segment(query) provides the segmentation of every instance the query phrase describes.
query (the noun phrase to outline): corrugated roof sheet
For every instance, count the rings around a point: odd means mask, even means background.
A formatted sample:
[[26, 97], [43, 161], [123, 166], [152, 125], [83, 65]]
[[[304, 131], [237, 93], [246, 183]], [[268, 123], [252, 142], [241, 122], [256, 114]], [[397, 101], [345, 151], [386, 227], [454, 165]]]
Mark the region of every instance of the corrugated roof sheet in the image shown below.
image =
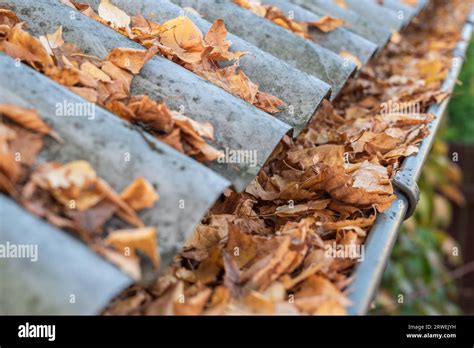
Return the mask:
[[[13, 68], [14, 60], [0, 54], [0, 72], [5, 78], [0, 81], [0, 102], [8, 102], [35, 108], [68, 141], [62, 147], [49, 141], [39, 160], [69, 161], [80, 157], [88, 160], [97, 170], [99, 175], [118, 188], [122, 188], [136, 176], [142, 175], [157, 185], [161, 198], [157, 205], [143, 215], [144, 222], [158, 227], [160, 251], [166, 264], [224, 189], [232, 184], [240, 192], [253, 179], [285, 134], [297, 134], [305, 127], [324, 98], [335, 97], [354, 72], [356, 66], [338, 55], [343, 50], [350, 52], [364, 64], [387, 43], [393, 31], [399, 31], [427, 2], [422, 0], [417, 8], [410, 8], [395, 0], [385, 0], [383, 6], [374, 0], [346, 0], [346, 9], [329, 0], [262, 0], [264, 4], [273, 4], [300, 21], [313, 21], [327, 15], [346, 20], [346, 25], [328, 33], [311, 31], [311, 40], [307, 40], [228, 1], [210, 0], [111, 0], [130, 14], [140, 14], [157, 23], [187, 14], [204, 33], [209, 29], [213, 20], [224, 17], [233, 49], [252, 53], [241, 59], [240, 65], [245, 72], [265, 92], [271, 93], [286, 102], [289, 108], [273, 117], [159, 55], [150, 60], [139, 75], [134, 78], [132, 92], [164, 101], [172, 108], [183, 110], [186, 116], [199, 121], [208, 121], [215, 127], [216, 139], [211, 145], [221, 149], [257, 151], [257, 165], [216, 163], [202, 164], [174, 150], [101, 108], [96, 106], [96, 119], [91, 121], [81, 117], [73, 120], [54, 116], [55, 104], [62, 101], [81, 103], [83, 99], [28, 67]], [[75, 293], [87, 295], [82, 285], [68, 281], [73, 275], [82, 281], [88, 268], [94, 267], [85, 283], [96, 282], [96, 292], [103, 294], [90, 301], [80, 312], [92, 314], [121, 288], [129, 284], [129, 280], [99, 258], [77, 241], [60, 233], [44, 222], [39, 222], [5, 197], [1, 197], [3, 229], [10, 234], [21, 234], [28, 224], [35, 223], [39, 228], [31, 239], [41, 245], [50, 245], [46, 255], [55, 254], [34, 268], [35, 274], [48, 274], [48, 282], [40, 279], [33, 295], [39, 298], [38, 311], [18, 305], [16, 313], [78, 313], [77, 308], [61, 304], [53, 297], [66, 295], [73, 285]], [[139, 44], [55, 0], [0, 0], [0, 5], [11, 7], [28, 25], [28, 30], [37, 35], [53, 32], [62, 24], [65, 39], [88, 53], [103, 58], [110, 49], [117, 47], [141, 48]], [[0, 270], [2, 276], [19, 272], [25, 276], [18, 279], [17, 286], [23, 287], [30, 272], [23, 264], [12, 264]], [[52, 265], [62, 254], [75, 255], [77, 267]], [[204, 17], [199, 17], [181, 7], [192, 6]], [[132, 155], [131, 163], [124, 163], [122, 156], [125, 151]], [[99, 0], [86, 1], [97, 9]], [[95, 279], [100, 272], [106, 282]], [[20, 295], [21, 302], [30, 295]], [[16, 292], [14, 284], [8, 291]], [[184, 208], [179, 207], [184, 199]]]

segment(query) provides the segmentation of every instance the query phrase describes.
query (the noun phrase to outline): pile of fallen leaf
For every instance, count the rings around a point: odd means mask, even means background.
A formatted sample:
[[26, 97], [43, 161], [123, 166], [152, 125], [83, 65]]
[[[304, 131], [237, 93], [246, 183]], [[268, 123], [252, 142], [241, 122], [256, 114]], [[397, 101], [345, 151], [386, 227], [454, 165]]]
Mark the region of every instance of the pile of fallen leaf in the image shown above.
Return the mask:
[[334, 18], [330, 16], [322, 16], [319, 20], [310, 22], [297, 21], [284, 14], [282, 10], [276, 6], [262, 4], [260, 0], [233, 0], [233, 2], [261, 17], [265, 18], [282, 27], [293, 32], [298, 35], [305, 38], [310, 39], [310, 29], [314, 28], [326, 33], [330, 32], [341, 26], [345, 23], [343, 20]]
[[[5, 192], [31, 213], [44, 219], [58, 227], [72, 232], [86, 242], [95, 250], [135, 279], [140, 279], [141, 275], [140, 259], [136, 253], [136, 249], [148, 257], [157, 269], [161, 261], [157, 253], [156, 229], [152, 227], [145, 227], [136, 211], [153, 207], [159, 197], [150, 183], [140, 176], [119, 194], [104, 180], [100, 178], [88, 162], [81, 160], [63, 164], [56, 162], [36, 163], [36, 158], [44, 145], [43, 136], [48, 135], [60, 142], [64, 141], [42, 119], [36, 111], [9, 104], [0, 104], [0, 116], [2, 121], [0, 125], [0, 191]], [[112, 221], [113, 215], [121, 220], [120, 225], [130, 225], [138, 228], [113, 230], [105, 228], [106, 224]]]
[[22, 61], [91, 102], [99, 104], [124, 119], [138, 125], [158, 138], [176, 149], [199, 160], [206, 161], [212, 161], [217, 159], [221, 153], [210, 145], [206, 143], [205, 139], [214, 140], [214, 129], [210, 123], [199, 123], [175, 111], [171, 110], [163, 103], [158, 103], [147, 96], [141, 95], [131, 95], [130, 88], [134, 74], [138, 74], [144, 65], [157, 51], [155, 47], [145, 50], [138, 50], [127, 48], [118, 48], [112, 49], [104, 60], [86, 54], [72, 44], [63, 42], [61, 26], [55, 33], [36, 38], [23, 29], [24, 23], [20, 22], [15, 13], [6, 9], [0, 9], [0, 51], [14, 58]]
[[[215, 205], [187, 242], [185, 248], [155, 283], [146, 287], [136, 285], [128, 289], [111, 303], [104, 314], [344, 314], [349, 303], [346, 293], [356, 259], [326, 253], [325, 247], [333, 245], [352, 246], [362, 245], [379, 212], [383, 212], [395, 199], [391, 180], [405, 157], [415, 154], [421, 141], [429, 132], [428, 125], [434, 116], [425, 112], [429, 106], [440, 102], [448, 95], [441, 91], [441, 83], [451, 65], [451, 57], [470, 4], [459, 0], [431, 5], [420, 18], [406, 30], [401, 41], [390, 43], [380, 57], [362, 71], [360, 76], [349, 84], [334, 107], [326, 101], [307, 130], [297, 140], [286, 138], [267, 165], [243, 193], [239, 194], [230, 190]], [[398, 107], [404, 102], [419, 106], [419, 112]]]
[[231, 43], [226, 37], [227, 33], [223, 20], [216, 20], [205, 36], [195, 24], [187, 16], [180, 16], [161, 24], [155, 23], [146, 19], [141, 15], [131, 17], [108, 0], [102, 0], [98, 8], [98, 14], [88, 5], [71, 0], [60, 0], [64, 3], [78, 10], [87, 16], [109, 26], [124, 35], [150, 49], [157, 49], [160, 54], [218, 86], [267, 112], [272, 114], [280, 112], [284, 109], [285, 103], [277, 97], [259, 90], [259, 86], [252, 82], [239, 66], [239, 58], [248, 53], [239, 51], [233, 52], [229, 51]]

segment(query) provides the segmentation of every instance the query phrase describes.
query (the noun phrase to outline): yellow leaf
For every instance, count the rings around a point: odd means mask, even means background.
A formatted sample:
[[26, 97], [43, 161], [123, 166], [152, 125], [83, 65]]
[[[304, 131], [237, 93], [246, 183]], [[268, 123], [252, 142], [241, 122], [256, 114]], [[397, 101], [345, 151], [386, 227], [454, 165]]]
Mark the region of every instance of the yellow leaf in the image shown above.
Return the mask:
[[55, 49], [61, 47], [64, 43], [64, 41], [62, 37], [62, 33], [63, 31], [62, 26], [59, 26], [59, 27], [56, 32], [55, 32], [51, 34], [47, 34], [46, 37], [48, 41], [49, 45], [51, 49]]
[[402, 37], [399, 32], [395, 31], [393, 31], [391, 36], [390, 41], [395, 44], [399, 44], [401, 42], [402, 38]]
[[151, 227], [145, 227], [141, 228], [135, 229], [118, 230], [111, 232], [105, 241], [120, 252], [125, 252], [126, 257], [128, 249], [130, 252], [130, 257], [136, 257], [136, 251], [139, 250], [149, 257], [157, 268], [160, 266], [160, 257], [158, 253], [157, 238], [156, 229]]
[[163, 25], [163, 30], [160, 34], [160, 43], [173, 50], [176, 55], [185, 62], [190, 63], [196, 63], [200, 61], [204, 50], [202, 33], [198, 27], [186, 16], [180, 16], [164, 23]]
[[157, 48], [155, 47], [148, 50], [143, 50], [127, 48], [115, 48], [110, 51], [105, 60], [113, 63], [117, 66], [126, 70], [134, 74], [138, 74], [148, 60], [152, 58], [157, 52]]
[[32, 176], [32, 180], [41, 187], [49, 192], [61, 203], [66, 207], [70, 209], [87, 210], [103, 199], [103, 194], [95, 188], [97, 177], [96, 173], [89, 163], [85, 161], [74, 161], [63, 165], [56, 163], [49, 163], [39, 168]]
[[139, 260], [138, 258], [133, 258], [125, 256], [121, 253], [114, 250], [109, 249], [101, 245], [93, 245], [92, 248], [116, 266], [123, 272], [127, 274], [137, 281], [141, 278], [141, 270]]
[[362, 66], [362, 64], [360, 60], [355, 56], [351, 53], [347, 51], [344, 50], [339, 53], [340, 56], [349, 60], [354, 63], [357, 67], [359, 70]]
[[417, 6], [419, 1], [420, 0], [402, 0], [403, 3], [410, 6]]
[[81, 71], [95, 79], [98, 80], [105, 82], [110, 82], [112, 81], [110, 77], [97, 67], [91, 63], [87, 61], [81, 65]]
[[110, 0], [102, 0], [98, 8], [98, 13], [101, 18], [108, 22], [110, 22], [113, 27], [118, 28], [129, 28], [131, 22], [131, 18], [123, 11], [111, 3]]
[[26, 62], [38, 70], [46, 70], [54, 65], [52, 58], [39, 39], [36, 38], [29, 33], [23, 30], [22, 27], [23, 23], [17, 23], [11, 30], [6, 41], [2, 41], [3, 49], [0, 48], [0, 51], [5, 49], [6, 53], [14, 58], [18, 58]]
[[159, 200], [159, 196], [156, 192], [151, 184], [147, 180], [142, 177], [139, 177], [134, 181], [126, 188], [122, 192], [120, 196], [126, 203], [134, 209], [138, 210], [146, 208], [150, 208]]
[[335, 0], [333, 1], [337, 4], [336, 5], [344, 9], [348, 8], [347, 7], [347, 3], [346, 5], [345, 0]]
[[317, 20], [312, 22], [310, 22], [307, 24], [320, 30], [326, 33], [330, 32], [341, 26], [345, 24], [345, 21], [340, 19], [335, 18], [328, 16], [324, 16]]

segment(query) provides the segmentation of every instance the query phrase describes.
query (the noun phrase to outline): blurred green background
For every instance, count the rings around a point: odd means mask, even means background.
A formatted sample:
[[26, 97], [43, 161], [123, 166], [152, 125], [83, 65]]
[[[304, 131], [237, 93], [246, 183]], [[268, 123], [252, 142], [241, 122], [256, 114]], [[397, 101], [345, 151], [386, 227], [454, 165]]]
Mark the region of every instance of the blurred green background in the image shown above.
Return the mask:
[[463, 142], [473, 144], [474, 142], [474, 40], [471, 40], [467, 53], [467, 59], [464, 64], [458, 78], [462, 83], [462, 85], [457, 85], [455, 89], [454, 94], [449, 106], [448, 128], [446, 134], [446, 139], [450, 141]]
[[387, 268], [384, 274], [381, 287], [376, 299], [372, 314], [385, 314], [430, 315], [445, 314], [449, 315], [462, 314], [463, 312], [458, 300], [459, 289], [452, 277], [453, 271], [464, 263], [457, 240], [453, 239], [447, 231], [452, 220], [453, 210], [463, 205], [463, 197], [459, 190], [462, 175], [459, 168], [451, 159], [448, 142], [455, 143], [474, 144], [474, 39], [469, 46], [466, 58], [459, 77], [460, 83], [456, 86], [443, 127], [440, 131], [423, 171], [419, 184], [421, 192], [420, 202], [414, 215], [404, 223]]

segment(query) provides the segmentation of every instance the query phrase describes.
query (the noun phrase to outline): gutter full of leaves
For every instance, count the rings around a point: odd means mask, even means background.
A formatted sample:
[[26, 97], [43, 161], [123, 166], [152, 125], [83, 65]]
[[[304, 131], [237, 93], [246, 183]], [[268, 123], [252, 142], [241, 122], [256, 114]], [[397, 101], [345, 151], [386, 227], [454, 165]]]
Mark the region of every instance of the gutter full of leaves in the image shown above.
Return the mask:
[[[350, 286], [351, 293], [349, 297], [352, 303], [349, 309], [350, 314], [359, 315], [367, 313], [376, 294], [384, 271], [397, 238], [398, 232], [403, 222], [412, 215], [419, 198], [417, 184], [421, 174], [423, 166], [427, 159], [436, 137], [437, 131], [446, 112], [450, 97], [439, 104], [432, 105], [427, 111], [436, 117], [430, 125], [430, 134], [422, 142], [416, 155], [405, 159], [396, 177], [396, 181], [402, 188], [396, 191], [397, 199], [389, 209], [378, 217], [366, 242], [367, 251], [365, 255], [365, 263], [360, 264], [355, 271], [356, 276], [354, 281]], [[457, 81], [458, 76], [464, 61], [466, 50], [471, 38], [474, 27], [474, 23], [468, 21], [463, 28], [460, 39], [454, 50], [451, 68], [442, 86], [443, 91], [451, 94]], [[471, 11], [470, 19], [474, 17], [474, 11]]]
[[[197, 228], [171, 266], [151, 285], [134, 285], [115, 299], [104, 312], [108, 314], [324, 314], [365, 313], [374, 294], [408, 204], [403, 194], [393, 188], [414, 188], [417, 175], [428, 152], [460, 64], [449, 70], [452, 53], [459, 39], [458, 33], [467, 5], [455, 0], [444, 6], [430, 9], [443, 19], [436, 22], [420, 20], [403, 35], [393, 35], [391, 44], [377, 60], [362, 70], [358, 78], [350, 81], [335, 104], [325, 101], [309, 127], [296, 140], [286, 136], [268, 163], [242, 194], [228, 189]], [[103, 62], [64, 44], [59, 31], [37, 40], [24, 31], [13, 13], [3, 12], [6, 23], [2, 27], [8, 35], [0, 48], [88, 99], [98, 103], [105, 86], [118, 87], [125, 92], [115, 99], [124, 103], [104, 106], [129, 121], [148, 114], [146, 105], [160, 115], [159, 139], [179, 128], [184, 137], [172, 142], [183, 152], [202, 160], [214, 160], [218, 153], [205, 145], [204, 137], [212, 138], [212, 126], [195, 123], [142, 96], [129, 96], [130, 81], [159, 46], [160, 53], [194, 71], [194, 53], [216, 55], [220, 59], [228, 53], [223, 24], [217, 23], [203, 44], [202, 39], [183, 53], [175, 32], [168, 43], [154, 40], [148, 51], [115, 48]], [[147, 182], [139, 178], [120, 194], [114, 193], [86, 162], [53, 163], [31, 170], [20, 180], [12, 159], [1, 168], [8, 181], [2, 181], [3, 189], [14, 197], [18, 194], [10, 185], [20, 181], [22, 204], [38, 214], [38, 209], [27, 200], [35, 194], [46, 195], [58, 216], [51, 215], [51, 209], [45, 209], [43, 217], [59, 227], [70, 212], [67, 204], [72, 196], [86, 210], [99, 203], [113, 203], [113, 214], [138, 227], [139, 231], [116, 231], [105, 241], [118, 250], [132, 243], [143, 252], [158, 266], [154, 229], [144, 227], [135, 211], [154, 205], [159, 196]], [[0, 112], [11, 121], [4, 126], [3, 148], [11, 159], [16, 135], [28, 129], [26, 120], [34, 120], [33, 132], [55, 136], [52, 129], [46, 129], [39, 116], [32, 110], [17, 109], [9, 104]], [[135, 32], [122, 33], [129, 36], [143, 28], [150, 34], [154, 29], [164, 31], [162, 37], [182, 26], [183, 33], [196, 34], [196, 29], [182, 18], [169, 29], [136, 17]], [[281, 103], [272, 96], [260, 92], [248, 81], [253, 94], [251, 99], [238, 95], [268, 112], [277, 113]], [[341, 257], [330, 253], [332, 245], [367, 249], [364, 262], [359, 263], [358, 256]], [[43, 59], [23, 48], [34, 47]], [[137, 62], [136, 70], [121, 61]], [[137, 197], [138, 190], [149, 194]], [[405, 172], [411, 181], [403, 181]], [[107, 97], [116, 92], [108, 89]], [[22, 45], [26, 41], [35, 45]], [[213, 70], [211, 76], [220, 75]]]

